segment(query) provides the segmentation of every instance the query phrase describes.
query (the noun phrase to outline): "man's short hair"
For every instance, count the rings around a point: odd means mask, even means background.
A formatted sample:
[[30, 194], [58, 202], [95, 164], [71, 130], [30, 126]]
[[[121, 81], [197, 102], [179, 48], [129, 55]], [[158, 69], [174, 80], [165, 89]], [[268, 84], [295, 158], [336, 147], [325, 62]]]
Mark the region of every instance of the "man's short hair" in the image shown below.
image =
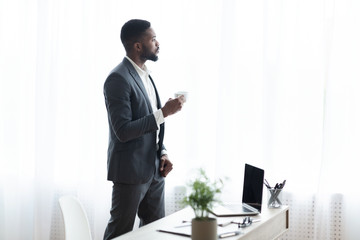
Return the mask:
[[139, 41], [145, 31], [151, 26], [150, 22], [149, 22], [145, 20], [136, 19], [132, 19], [125, 23], [122, 28], [121, 31], [120, 37], [126, 51], [129, 51], [134, 43], [137, 41]]

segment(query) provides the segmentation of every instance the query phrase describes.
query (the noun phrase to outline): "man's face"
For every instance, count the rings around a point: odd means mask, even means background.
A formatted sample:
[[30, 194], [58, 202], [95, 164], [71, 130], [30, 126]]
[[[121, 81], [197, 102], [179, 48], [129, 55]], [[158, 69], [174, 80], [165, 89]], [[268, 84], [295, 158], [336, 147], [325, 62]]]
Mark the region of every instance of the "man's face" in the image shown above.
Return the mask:
[[153, 29], [152, 28], [148, 28], [150, 29], [147, 29], [141, 41], [142, 47], [142, 51], [140, 56], [144, 59], [147, 60], [157, 61], [158, 60], [158, 56], [157, 55], [159, 52], [159, 43], [156, 39], [156, 35]]

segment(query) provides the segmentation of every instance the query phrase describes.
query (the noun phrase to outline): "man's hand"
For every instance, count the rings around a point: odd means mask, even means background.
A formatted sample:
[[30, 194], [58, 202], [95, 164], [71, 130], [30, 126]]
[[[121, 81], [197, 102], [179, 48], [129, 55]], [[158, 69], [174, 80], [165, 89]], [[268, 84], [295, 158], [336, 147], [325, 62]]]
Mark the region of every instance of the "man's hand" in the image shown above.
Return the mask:
[[172, 115], [181, 110], [183, 105], [186, 101], [185, 97], [182, 94], [181, 96], [174, 99], [172, 99], [170, 98], [162, 108], [163, 116], [166, 117], [170, 115]]
[[161, 176], [166, 177], [169, 172], [173, 169], [173, 165], [168, 158], [169, 157], [165, 154], [166, 155], [162, 155], [160, 161], [160, 172]]

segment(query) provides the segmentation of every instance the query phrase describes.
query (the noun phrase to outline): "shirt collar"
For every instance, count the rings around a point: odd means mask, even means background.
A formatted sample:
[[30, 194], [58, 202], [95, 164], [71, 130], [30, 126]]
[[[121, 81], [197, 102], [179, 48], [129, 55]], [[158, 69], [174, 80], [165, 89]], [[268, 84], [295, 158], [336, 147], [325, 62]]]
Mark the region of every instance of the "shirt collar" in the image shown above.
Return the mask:
[[139, 75], [142, 76], [150, 75], [151, 71], [149, 70], [145, 64], [144, 65], [144, 69], [140, 68], [132, 59], [127, 56], [125, 56], [130, 62], [132, 64]]

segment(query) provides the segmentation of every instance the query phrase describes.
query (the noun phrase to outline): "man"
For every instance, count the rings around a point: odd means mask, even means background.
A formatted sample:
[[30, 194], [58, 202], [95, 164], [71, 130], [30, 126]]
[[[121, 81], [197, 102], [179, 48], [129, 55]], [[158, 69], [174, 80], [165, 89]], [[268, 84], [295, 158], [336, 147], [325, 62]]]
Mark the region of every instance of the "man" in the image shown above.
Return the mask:
[[111, 71], [104, 84], [104, 93], [109, 125], [109, 139], [107, 167], [108, 171], [108, 180], [113, 181], [111, 216], [104, 234], [104, 239], [111, 239], [132, 230], [136, 214], [140, 217], [140, 226], [147, 224], [160, 218], [164, 217], [164, 178], [172, 169], [172, 164], [167, 156], [165, 147], [163, 143], [164, 135], [164, 118], [180, 111], [185, 100], [184, 96], [168, 100], [165, 105], [161, 107], [160, 99], [154, 83], [145, 64], [147, 60], [158, 61], [159, 43], [149, 21], [134, 19], [125, 23], [121, 30], [121, 39], [127, 55], [120, 64]]

